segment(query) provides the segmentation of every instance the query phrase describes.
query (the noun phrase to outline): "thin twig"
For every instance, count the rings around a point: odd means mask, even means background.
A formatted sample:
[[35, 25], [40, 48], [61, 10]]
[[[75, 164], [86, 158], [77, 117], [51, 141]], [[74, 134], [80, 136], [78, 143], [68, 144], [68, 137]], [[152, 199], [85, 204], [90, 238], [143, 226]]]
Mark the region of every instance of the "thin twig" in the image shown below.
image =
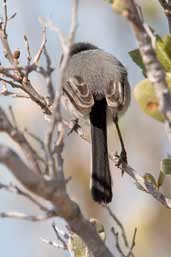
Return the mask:
[[36, 152], [32, 147], [23, 134], [19, 129], [14, 127], [1, 107], [0, 108], [0, 132], [4, 132], [8, 134], [22, 149], [28, 161], [30, 160], [30, 164], [35, 172], [41, 173], [40, 167], [37, 159], [37, 155]]
[[9, 21], [15, 18], [17, 14], [17, 12], [13, 13], [9, 18], [8, 16], [8, 21]]
[[55, 233], [57, 238], [61, 243], [63, 247], [63, 249], [68, 249], [67, 243], [65, 241], [61, 236], [58, 229], [53, 221], [52, 226], [52, 227]]
[[44, 27], [42, 34], [42, 42], [40, 47], [37, 53], [34, 58], [33, 63], [33, 64], [38, 65], [38, 63], [43, 51], [47, 40], [46, 39], [46, 28]]
[[107, 210], [109, 214], [116, 223], [119, 228], [120, 228], [122, 237], [125, 245], [127, 247], [129, 247], [129, 245], [126, 234], [125, 229], [123, 225], [119, 219], [117, 217], [112, 211], [110, 207], [106, 205], [103, 205], [103, 207]]
[[137, 232], [137, 228], [135, 228], [133, 235], [131, 246], [129, 251], [126, 257], [128, 257], [132, 256], [133, 257], [134, 256], [132, 252], [135, 246], [135, 241]]
[[3, 47], [4, 56], [6, 57], [11, 64], [15, 66], [15, 61], [13, 57], [13, 55], [8, 42], [6, 29], [7, 29], [8, 16], [7, 11], [7, 4], [6, 0], [3, 0], [4, 10], [4, 22], [0, 24], [0, 37]]
[[4, 29], [4, 34], [7, 38], [6, 28], [7, 28], [8, 17], [7, 8], [7, 4], [6, 0], [4, 0], [4, 5], [3, 3], [4, 7], [4, 26], [3, 31]]
[[30, 196], [32, 195], [24, 191], [20, 188], [18, 186], [14, 185], [11, 183], [7, 185], [8, 184], [4, 184], [0, 182], [0, 190], [3, 189], [9, 192], [17, 194], [26, 198], [30, 201], [36, 205], [40, 208], [40, 210], [44, 211], [49, 212], [48, 208], [43, 205], [32, 196]]
[[31, 132], [26, 128], [24, 130], [25, 134], [26, 133], [32, 138], [41, 146], [41, 147], [43, 151], [45, 149], [45, 145], [42, 139], [38, 136]]
[[124, 257], [126, 257], [125, 253], [123, 251], [119, 241], [119, 233], [117, 232], [116, 231], [114, 227], [113, 228], [112, 226], [111, 231], [114, 237], [115, 241], [116, 248], [121, 256]]
[[31, 53], [28, 39], [26, 35], [24, 35], [25, 46], [27, 51], [27, 65], [30, 66], [30, 63], [32, 58], [31, 57]]
[[16, 118], [12, 107], [10, 104], [9, 109], [9, 110], [12, 120], [12, 121], [14, 128], [18, 129], [16, 128], [18, 128]]
[[64, 246], [57, 243], [57, 242], [49, 240], [44, 238], [40, 238], [42, 242], [49, 245], [59, 249], [68, 250], [68, 246], [67, 248], [64, 248]]
[[54, 71], [54, 67], [53, 69], [52, 67], [51, 59], [46, 48], [45, 46], [44, 48], [44, 53], [46, 60], [46, 67], [47, 65], [46, 73], [45, 77], [47, 82], [47, 87], [50, 100], [50, 104], [52, 104], [54, 100], [55, 96], [54, 87], [52, 81], [52, 72]]
[[35, 216], [33, 215], [29, 215], [24, 213], [13, 211], [9, 212], [0, 212], [0, 218], [7, 218], [18, 219], [25, 220], [33, 222], [43, 221], [48, 219], [54, 216], [54, 214], [50, 212], [47, 212], [47, 213], [43, 215], [39, 215]]
[[121, 232], [121, 237], [123, 240], [125, 248], [128, 249], [128, 253], [126, 256], [124, 253], [121, 246], [120, 247], [119, 237], [119, 233], [115, 231], [115, 228], [113, 227], [112, 226], [111, 231], [115, 238], [116, 243], [116, 247], [121, 255], [124, 257], [134, 257], [134, 255], [132, 251], [135, 246], [135, 241], [137, 230], [137, 228], [135, 228], [132, 241], [130, 246], [128, 241], [125, 229], [122, 223], [119, 219], [114, 213], [109, 206], [103, 204], [103, 207], [107, 210], [109, 214], [112, 218], [118, 227]]

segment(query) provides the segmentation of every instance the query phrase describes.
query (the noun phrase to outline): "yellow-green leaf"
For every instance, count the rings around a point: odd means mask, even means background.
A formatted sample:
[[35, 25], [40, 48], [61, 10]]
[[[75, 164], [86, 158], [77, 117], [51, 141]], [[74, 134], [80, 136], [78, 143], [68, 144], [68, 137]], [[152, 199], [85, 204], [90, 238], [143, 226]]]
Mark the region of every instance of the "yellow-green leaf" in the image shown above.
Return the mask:
[[163, 40], [164, 40], [164, 49], [166, 52], [169, 58], [171, 59], [171, 35], [169, 34], [165, 36]]
[[171, 48], [171, 36], [167, 35], [166, 37], [162, 38], [162, 39], [158, 37], [156, 41], [156, 53], [159, 60], [162, 65], [163, 66], [165, 71], [167, 72], [171, 71], [171, 60], [170, 56]]
[[167, 175], [171, 175], [171, 159], [169, 158], [164, 159], [162, 160], [160, 165], [162, 166], [160, 168], [163, 173]]
[[157, 187], [157, 184], [155, 179], [153, 175], [149, 173], [146, 173], [144, 176], [145, 181], [148, 182], [152, 183], [153, 185]]
[[[165, 71], [168, 72], [170, 72], [171, 70], [171, 35], [166, 35], [166, 36], [162, 38], [158, 35], [156, 37], [156, 46], [155, 48], [156, 54]], [[142, 69], [145, 74], [145, 70], [144, 66], [139, 49], [136, 49], [131, 51], [130, 50], [129, 54], [134, 62]]]
[[126, 11], [126, 8], [124, 2], [121, 0], [113, 0], [113, 2], [112, 6], [113, 10], [119, 13], [122, 13], [125, 9]]
[[171, 159], [169, 158], [165, 159], [163, 159], [160, 164], [160, 171], [157, 184], [158, 185], [158, 189], [161, 185], [163, 185], [164, 180], [166, 175], [171, 175]]
[[144, 66], [141, 55], [139, 49], [134, 49], [136, 50], [133, 50], [128, 53], [131, 57], [132, 59], [143, 71], [144, 73]]
[[[158, 99], [157, 99], [153, 85], [150, 83], [148, 79], [144, 79], [144, 80], [140, 82], [135, 86], [134, 90], [134, 94], [135, 98], [139, 105], [142, 110], [147, 114], [156, 120], [162, 122], [164, 122], [164, 118], [158, 107], [159, 107]], [[166, 76], [167, 83], [169, 87], [169, 91], [171, 92], [171, 73], [167, 73]]]
[[159, 177], [158, 176], [157, 186], [158, 188], [163, 185], [163, 184], [165, 177], [165, 173], [162, 173], [164, 172], [160, 170]]

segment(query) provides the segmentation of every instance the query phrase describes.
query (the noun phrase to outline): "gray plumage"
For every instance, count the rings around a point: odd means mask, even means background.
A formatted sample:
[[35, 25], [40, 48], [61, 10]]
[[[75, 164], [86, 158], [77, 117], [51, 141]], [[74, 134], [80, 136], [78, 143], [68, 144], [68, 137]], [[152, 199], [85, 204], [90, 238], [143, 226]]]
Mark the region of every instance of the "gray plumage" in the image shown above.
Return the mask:
[[73, 45], [71, 49], [69, 62], [64, 74], [62, 85], [63, 91], [68, 108], [75, 117], [76, 119], [81, 117], [90, 119], [92, 140], [92, 174], [91, 189], [94, 200], [98, 202], [110, 202], [112, 198], [112, 189], [111, 191], [112, 184], [109, 166], [107, 144], [107, 140], [106, 117], [109, 112], [114, 119], [124, 113], [128, 108], [130, 101], [130, 87], [127, 78], [127, 72], [125, 68], [116, 58], [93, 45], [84, 43], [78, 43]]
[[[89, 50], [85, 50], [74, 54], [70, 60], [64, 76], [65, 83], [69, 78], [80, 77], [88, 87], [90, 89], [90, 93], [95, 96], [95, 98], [99, 100], [103, 98], [106, 94], [109, 87], [110, 83], [116, 84], [123, 81], [123, 89], [125, 97], [124, 102], [121, 107], [117, 105], [117, 98], [116, 101], [116, 107], [110, 108], [114, 115], [116, 111], [119, 116], [126, 111], [129, 105], [130, 101], [130, 88], [129, 84], [127, 80], [127, 72], [124, 66], [112, 55], [107, 53], [100, 49], [93, 49]], [[112, 93], [115, 95], [117, 89]]]

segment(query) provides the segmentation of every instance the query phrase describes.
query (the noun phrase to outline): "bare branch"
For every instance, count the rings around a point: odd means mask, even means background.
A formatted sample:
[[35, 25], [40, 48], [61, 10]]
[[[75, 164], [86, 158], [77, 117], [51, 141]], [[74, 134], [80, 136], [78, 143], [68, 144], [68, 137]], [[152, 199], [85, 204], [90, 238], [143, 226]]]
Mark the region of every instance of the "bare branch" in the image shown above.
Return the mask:
[[35, 173], [41, 173], [41, 172], [37, 159], [37, 155], [21, 131], [20, 131], [15, 127], [11, 124], [2, 108], [0, 106], [0, 132], [3, 132], [8, 134], [22, 149], [26, 157], [30, 163], [31, 166], [33, 166], [33, 169]]
[[4, 0], [4, 5], [3, 3], [4, 7], [4, 26], [3, 31], [4, 29], [4, 34], [7, 35], [6, 33], [6, 29], [8, 20], [7, 7], [7, 5], [6, 0]]
[[46, 41], [47, 41], [46, 38], [46, 28], [44, 28], [43, 31], [42, 36], [43, 34], [42, 38], [42, 42], [40, 47], [37, 53], [34, 58], [33, 62], [33, 66], [34, 64], [37, 65], [38, 65], [39, 60], [45, 47]]
[[[15, 67], [16, 71], [18, 71], [13, 74], [9, 73], [9, 69], [8, 72], [5, 68], [1, 68], [1, 73], [14, 80], [6, 83], [10, 83], [9, 84], [14, 87], [17, 87], [21, 89], [27, 93], [33, 101], [37, 103], [44, 111], [45, 113], [50, 114], [52, 113], [49, 109], [48, 104], [45, 98], [40, 95], [34, 88], [29, 80], [28, 81], [27, 74], [29, 73], [24, 74], [21, 70], [22, 69], [18, 69], [18, 60], [19, 56], [16, 57], [12, 52], [9, 45], [7, 32], [6, 31], [8, 19], [7, 9], [7, 5], [6, 0], [4, 0], [4, 22], [0, 22], [0, 39], [2, 43], [4, 55], [8, 60], [12, 66], [13, 67]], [[40, 57], [44, 47], [46, 40], [44, 33], [43, 40], [40, 48], [37, 54], [34, 59], [34, 65], [36, 65]], [[17, 82], [21, 84], [19, 87], [15, 82]]]
[[8, 21], [9, 21], [15, 18], [17, 14], [17, 12], [13, 13], [9, 18], [8, 16]]
[[47, 100], [36, 91], [29, 80], [25, 77], [24, 77], [22, 81], [22, 87], [21, 89], [29, 95], [31, 99], [32, 100], [36, 103], [43, 109], [44, 113], [49, 114], [51, 114]]
[[77, 20], [78, 14], [79, 0], [75, 0], [74, 2], [73, 0], [72, 11], [71, 24], [71, 28], [69, 36], [69, 48], [73, 42], [74, 42], [76, 34], [78, 23], [78, 18]]
[[[171, 207], [171, 199], [169, 198], [168, 198], [160, 192], [158, 190], [152, 183], [148, 181], [142, 176], [134, 169], [125, 163], [122, 162], [121, 167], [119, 167], [120, 170], [124, 169], [125, 174], [126, 173], [132, 178], [136, 185], [138, 189], [143, 191], [149, 194], [159, 202], [166, 207], [170, 209]], [[84, 140], [88, 142], [89, 142], [89, 139], [84, 135], [83, 131], [80, 126], [78, 131], [78, 129], [74, 129], [75, 132]], [[113, 155], [113, 153], [109, 153], [109, 157], [114, 163], [116, 166], [118, 163], [118, 157]], [[72, 128], [69, 121], [64, 120], [64, 123], [67, 127]]]
[[16, 130], [18, 128], [16, 118], [12, 107], [10, 104], [9, 109], [12, 120], [13, 125]]
[[16, 185], [14, 185], [11, 183], [8, 185], [4, 184], [0, 182], [0, 190], [2, 190], [2, 189], [7, 191], [13, 193], [17, 194], [26, 198], [34, 204], [38, 206], [40, 209], [40, 210], [44, 211], [49, 212], [48, 208], [41, 204], [40, 201], [36, 200], [32, 195], [27, 192], [26, 192], [20, 188]]
[[43, 215], [36, 215], [38, 216], [31, 215], [27, 215], [27, 214], [14, 211], [10, 211], [12, 212], [0, 212], [0, 218], [7, 218], [18, 219], [25, 220], [33, 222], [43, 221], [48, 219], [54, 216], [54, 214], [50, 212]]
[[64, 247], [61, 243], [61, 245], [54, 241], [51, 241], [47, 239], [41, 238], [41, 241], [44, 243], [52, 246], [59, 249], [68, 250], [68, 248], [64, 248]]
[[116, 216], [109, 206], [105, 205], [102, 206], [107, 210], [109, 214], [117, 225], [121, 231], [121, 233], [124, 243], [126, 247], [129, 247], [129, 245], [126, 234], [123, 224], [121, 222]]
[[26, 133], [32, 138], [39, 144], [43, 151], [45, 150], [45, 145], [42, 139], [28, 130], [26, 127], [24, 130], [25, 134]]
[[24, 35], [25, 47], [26, 45], [27, 53], [27, 65], [30, 66], [30, 63], [32, 58], [31, 57], [31, 53], [28, 39], [26, 35]]
[[[61, 188], [60, 184], [61, 183], [56, 180], [51, 180], [43, 178], [44, 177], [40, 175], [35, 173], [26, 165], [16, 153], [6, 146], [0, 145], [0, 162], [6, 166], [20, 182], [24, 187], [34, 193], [43, 198], [48, 200], [52, 198], [53, 194], [60, 192]], [[56, 211], [56, 216], [58, 215], [57, 209]]]
[[8, 60], [11, 64], [15, 66], [15, 60], [14, 60], [12, 52], [9, 45], [7, 37], [8, 37], [6, 31], [8, 19], [7, 9], [7, 5], [6, 0], [2, 1], [4, 2], [4, 24], [3, 21], [0, 25], [0, 39], [2, 43], [3, 47], [4, 55]]
[[47, 50], [45, 46], [44, 48], [44, 53], [46, 60], [47, 67], [46, 71], [46, 75], [44, 72], [44, 76], [46, 79], [48, 92], [50, 99], [50, 104], [52, 104], [54, 100], [55, 96], [54, 87], [52, 81], [52, 76], [51, 78], [52, 72], [54, 71], [53, 67], [52, 69], [51, 60]]
[[1, 92], [0, 90], [0, 95], [6, 96], [10, 96], [16, 98], [24, 98], [29, 99], [31, 98], [27, 95], [24, 95], [16, 93], [9, 91], [8, 90], [6, 84], [6, 83], [11, 84], [11, 82], [6, 80], [0, 80], [3, 82], [3, 86]]
[[52, 226], [52, 227], [55, 233], [57, 238], [61, 243], [63, 247], [63, 249], [68, 249], [67, 243], [65, 241], [61, 236], [58, 229], [53, 221]]
[[135, 248], [135, 241], [137, 230], [136, 228], [134, 231], [134, 232], [132, 240], [131, 247], [127, 246], [126, 248], [131, 248], [128, 250], [128, 254], [125, 254], [121, 246], [119, 238], [119, 234], [115, 229], [113, 226], [111, 229], [111, 231], [113, 235], [115, 240], [116, 248], [122, 257], [134, 257], [133, 251], [132, 253], [134, 246]]
[[[124, 173], [125, 172], [130, 176], [132, 177], [138, 189], [139, 189], [149, 194], [155, 199], [159, 202], [166, 207], [170, 209], [171, 207], [171, 199], [166, 197], [165, 195], [158, 191], [158, 188], [151, 182], [147, 180], [143, 177], [135, 170], [131, 167], [125, 163], [122, 163], [121, 167], [119, 167], [121, 170], [124, 169]], [[115, 164], [118, 163], [118, 159], [111, 156], [111, 160], [112, 158]]]
[[135, 246], [135, 241], [137, 232], [137, 228], [135, 228], [133, 235], [132, 241], [131, 245], [130, 250], [127, 255], [126, 257], [134, 256], [133, 255], [133, 253], [132, 252]]
[[[65, 219], [68, 223], [72, 231], [81, 237], [86, 244], [93, 255], [97, 257], [112, 257], [112, 254], [99, 237], [94, 228], [89, 221], [84, 218], [78, 205], [70, 199], [69, 195], [67, 194], [65, 185], [66, 183], [63, 170], [63, 160], [62, 156], [63, 146], [63, 138], [62, 134], [63, 122], [61, 114], [60, 105], [61, 89], [56, 93], [52, 111], [53, 109], [51, 128], [53, 133], [52, 137], [56, 139], [56, 128], [57, 130], [57, 143], [53, 155], [53, 159], [58, 161], [58, 169], [57, 176], [49, 177], [34, 172], [34, 168], [27, 166], [16, 153], [7, 147], [0, 145], [0, 162], [6, 166], [22, 184], [27, 189], [50, 202], [53, 206], [54, 210], [52, 216], [59, 216]], [[10, 71], [4, 70], [3, 74], [8, 72], [11, 79], [19, 84], [25, 92], [29, 95], [31, 99], [39, 105], [47, 114], [51, 114], [51, 110], [45, 98], [38, 94], [27, 77], [27, 73], [24, 68], [19, 69], [19, 64], [16, 69]], [[76, 30], [77, 18], [78, 0], [73, 0], [72, 21], [71, 31], [69, 35], [63, 38], [64, 42], [62, 46], [64, 50], [64, 58], [61, 67], [60, 83], [62, 80], [64, 71], [68, 62], [70, 47], [74, 41], [75, 32]], [[21, 134], [19, 130], [13, 131], [13, 127], [2, 110], [0, 112], [0, 121], [1, 131], [6, 132], [18, 143], [17, 136]], [[9, 213], [2, 214], [3, 217], [22, 217], [27, 219], [29, 215], [21, 214], [16, 215]], [[32, 215], [30, 219], [37, 220]], [[22, 143], [23, 137], [21, 137], [21, 145]], [[11, 132], [15, 132], [14, 134], [11, 135]], [[51, 146], [54, 151], [53, 144]], [[15, 67], [15, 64], [10, 63]], [[36, 70], [41, 67], [36, 67]], [[41, 215], [41, 219], [43, 219]]]
[[119, 241], [119, 234], [115, 229], [113, 226], [111, 229], [111, 231], [114, 237], [115, 241], [116, 248], [121, 256], [124, 257], [126, 257], [125, 253], [124, 253]]
[[[63, 193], [61, 186], [61, 181], [53, 180], [46, 180], [38, 174], [34, 174], [25, 164], [16, 153], [15, 153], [7, 147], [0, 145], [0, 162], [7, 166], [18, 180], [29, 190], [38, 195], [48, 200], [53, 204], [54, 210], [52, 216], [59, 216], [64, 218], [68, 223], [70, 227], [73, 232], [80, 236], [94, 256], [103, 257], [110, 257], [114, 257], [96, 233], [92, 224], [83, 217], [77, 204], [72, 201], [68, 196], [68, 195]], [[5, 217], [10, 217], [15, 215], [6, 214]]]

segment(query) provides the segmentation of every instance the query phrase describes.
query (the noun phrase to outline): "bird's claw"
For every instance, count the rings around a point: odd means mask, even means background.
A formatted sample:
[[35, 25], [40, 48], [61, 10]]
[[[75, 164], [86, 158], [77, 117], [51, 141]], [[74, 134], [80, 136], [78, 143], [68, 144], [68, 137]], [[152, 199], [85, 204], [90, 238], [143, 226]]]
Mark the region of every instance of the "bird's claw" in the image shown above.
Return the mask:
[[80, 127], [79, 122], [78, 124], [78, 119], [74, 119], [76, 120], [71, 120], [71, 127], [68, 133], [67, 132], [67, 136], [71, 135], [73, 132], [73, 131], [77, 131]]
[[116, 165], [117, 168], [121, 168], [122, 172], [122, 176], [124, 173], [124, 166], [123, 168], [124, 164], [128, 164], [127, 159], [127, 154], [125, 150], [123, 149], [120, 154], [120, 155], [117, 154], [115, 155], [117, 158], [118, 159]]

